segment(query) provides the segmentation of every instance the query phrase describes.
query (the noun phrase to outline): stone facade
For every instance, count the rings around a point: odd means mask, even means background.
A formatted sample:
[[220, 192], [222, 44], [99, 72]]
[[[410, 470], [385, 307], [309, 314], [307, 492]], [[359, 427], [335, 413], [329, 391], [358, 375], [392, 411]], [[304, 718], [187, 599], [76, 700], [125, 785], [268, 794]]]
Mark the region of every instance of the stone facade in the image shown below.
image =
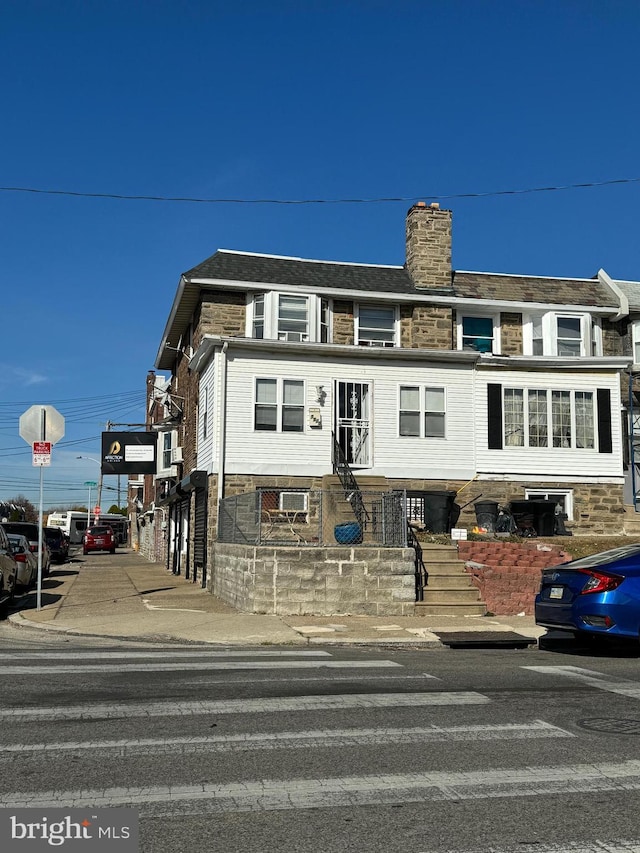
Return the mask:
[[416, 348], [428, 350], [450, 350], [454, 348], [453, 335], [453, 313], [451, 308], [444, 306], [416, 305], [414, 306], [402, 306], [401, 311], [401, 347], [406, 348]]
[[225, 336], [244, 336], [246, 325], [246, 294], [242, 292], [214, 291], [204, 291], [199, 309], [199, 314], [195, 319], [194, 349], [198, 346], [203, 336], [207, 334]]
[[523, 354], [523, 344], [522, 315], [519, 313], [512, 313], [504, 312], [500, 315], [501, 337], [501, 355], [518, 356]]
[[406, 263], [407, 269], [417, 288], [436, 289], [451, 288], [452, 280], [451, 250], [452, 244], [452, 212], [448, 210], [441, 210], [438, 205], [425, 206], [425, 204], [413, 206], [408, 213], [406, 223]]
[[405, 548], [300, 547], [296, 548], [234, 545], [216, 542], [211, 553], [210, 591], [233, 607], [246, 612], [280, 615], [361, 615], [390, 616], [413, 615], [415, 598], [414, 550]]
[[332, 343], [342, 345], [353, 345], [355, 340], [354, 335], [354, 307], [353, 302], [340, 300], [335, 300], [333, 304], [333, 336]]

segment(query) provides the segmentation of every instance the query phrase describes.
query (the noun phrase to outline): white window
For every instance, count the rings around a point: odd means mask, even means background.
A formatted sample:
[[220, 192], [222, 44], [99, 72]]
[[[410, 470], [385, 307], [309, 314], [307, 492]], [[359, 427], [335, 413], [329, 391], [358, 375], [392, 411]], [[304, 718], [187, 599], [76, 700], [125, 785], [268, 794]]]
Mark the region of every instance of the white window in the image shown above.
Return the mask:
[[399, 415], [399, 436], [445, 438], [445, 389], [434, 387], [410, 386], [400, 386]]
[[504, 388], [504, 446], [509, 447], [595, 449], [595, 401], [593, 392], [537, 389]]
[[268, 292], [249, 296], [247, 307], [247, 322], [246, 335], [255, 339], [274, 339], [293, 342], [330, 342], [331, 313], [329, 300], [313, 296]]
[[277, 335], [279, 340], [300, 342], [309, 340], [309, 299], [305, 297], [281, 294], [278, 298]]
[[172, 467], [172, 451], [177, 445], [177, 431], [172, 430], [160, 432], [160, 454], [159, 467], [164, 471], [169, 471]]
[[563, 514], [567, 515], [568, 520], [573, 520], [573, 492], [570, 490], [561, 490], [525, 489], [525, 499], [540, 499], [554, 501], [557, 505], [557, 513]]
[[524, 353], [530, 355], [566, 357], [595, 356], [602, 355], [602, 330], [599, 318], [593, 318], [588, 314], [547, 312], [543, 314], [533, 314], [526, 319], [524, 325]]
[[385, 306], [361, 304], [357, 306], [355, 336], [356, 343], [361, 346], [393, 347], [397, 345], [397, 310], [395, 306]]
[[302, 432], [304, 428], [304, 382], [299, 380], [257, 378], [255, 388], [254, 425], [255, 430], [264, 431]]
[[497, 354], [501, 351], [499, 345], [500, 335], [499, 317], [494, 315], [482, 315], [468, 314], [460, 312], [458, 317], [457, 326], [458, 349], [471, 350], [482, 353], [492, 353]]

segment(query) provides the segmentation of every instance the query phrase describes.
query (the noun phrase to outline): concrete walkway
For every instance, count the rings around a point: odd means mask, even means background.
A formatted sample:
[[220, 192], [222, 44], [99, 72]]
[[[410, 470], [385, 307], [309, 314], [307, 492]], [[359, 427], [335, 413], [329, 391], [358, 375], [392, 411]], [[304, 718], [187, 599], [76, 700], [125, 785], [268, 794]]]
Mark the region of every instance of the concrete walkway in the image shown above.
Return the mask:
[[43, 580], [39, 611], [36, 590], [16, 602], [18, 608], [8, 618], [13, 625], [79, 635], [162, 642], [173, 641], [204, 644], [239, 645], [286, 644], [393, 644], [441, 646], [440, 636], [446, 632], [515, 632], [527, 637], [538, 637], [546, 632], [535, 625], [532, 617], [381, 617], [338, 615], [330, 617], [258, 615], [237, 611], [198, 586], [167, 571], [164, 565], [148, 562], [136, 552], [121, 548], [114, 556], [107, 554], [75, 555], [64, 565], [52, 567], [51, 576]]

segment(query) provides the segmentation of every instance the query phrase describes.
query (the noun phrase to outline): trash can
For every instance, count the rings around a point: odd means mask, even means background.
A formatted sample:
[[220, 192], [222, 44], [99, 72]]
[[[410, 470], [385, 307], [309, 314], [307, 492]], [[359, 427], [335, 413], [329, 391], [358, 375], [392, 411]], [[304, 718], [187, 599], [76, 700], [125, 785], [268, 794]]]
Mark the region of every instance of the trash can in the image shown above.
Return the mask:
[[412, 496], [420, 497], [422, 504], [422, 520], [426, 530], [435, 534], [451, 532], [456, 492], [444, 490], [431, 491], [411, 492]]
[[477, 526], [493, 534], [498, 517], [499, 506], [498, 502], [487, 500], [485, 501], [476, 501], [474, 504]]

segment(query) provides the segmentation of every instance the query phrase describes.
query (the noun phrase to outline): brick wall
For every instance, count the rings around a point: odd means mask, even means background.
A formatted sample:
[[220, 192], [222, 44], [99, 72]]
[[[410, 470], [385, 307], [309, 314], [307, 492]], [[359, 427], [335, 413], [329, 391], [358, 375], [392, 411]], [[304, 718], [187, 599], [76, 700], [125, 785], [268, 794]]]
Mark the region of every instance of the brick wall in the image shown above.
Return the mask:
[[481, 541], [462, 541], [458, 543], [458, 553], [461, 560], [478, 565], [467, 565], [466, 570], [471, 576], [490, 612], [496, 615], [514, 616], [521, 613], [533, 615], [535, 596], [539, 588], [542, 569], [571, 559], [570, 554], [561, 547], [529, 543], [522, 544], [495, 540]]
[[208, 586], [211, 592], [235, 608], [248, 612], [284, 615], [413, 615], [415, 599], [414, 554], [412, 549], [349, 547], [278, 548], [225, 544], [215, 542], [211, 556]]

